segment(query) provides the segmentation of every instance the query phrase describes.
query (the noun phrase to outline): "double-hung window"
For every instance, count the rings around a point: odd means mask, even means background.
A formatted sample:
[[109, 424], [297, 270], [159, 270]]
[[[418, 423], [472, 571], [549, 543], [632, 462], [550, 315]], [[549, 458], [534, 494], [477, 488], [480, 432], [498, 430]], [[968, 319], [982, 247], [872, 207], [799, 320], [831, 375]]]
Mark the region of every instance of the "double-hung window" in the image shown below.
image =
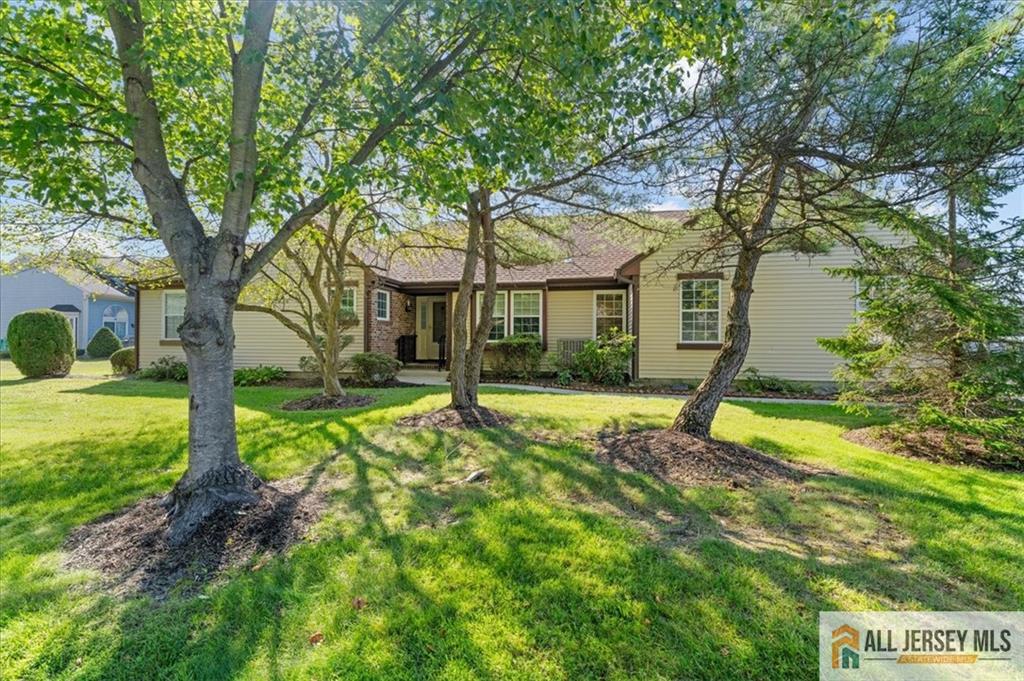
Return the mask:
[[376, 320], [389, 321], [390, 319], [390, 301], [391, 303], [390, 291], [386, 290], [376, 290]]
[[594, 337], [600, 337], [610, 333], [614, 330], [625, 331], [626, 327], [626, 308], [624, 291], [599, 291], [594, 293]]
[[542, 335], [542, 297], [540, 291], [511, 291], [512, 329], [512, 334], [529, 333]]
[[720, 342], [721, 302], [721, 279], [689, 279], [680, 281], [680, 343], [693, 343]]
[[[499, 340], [503, 338], [507, 335], [506, 323], [507, 301], [508, 291], [497, 291], [492, 317], [492, 325], [488, 337], [488, 341]], [[480, 318], [483, 305], [483, 292], [477, 292], [476, 297], [476, 312], [478, 320]]]
[[356, 315], [356, 289], [351, 287], [347, 287], [343, 289], [341, 297], [340, 308], [341, 312], [346, 315]]
[[178, 337], [178, 328], [184, 321], [185, 305], [186, 295], [184, 291], [165, 291], [163, 295], [163, 339], [168, 340], [176, 340]]

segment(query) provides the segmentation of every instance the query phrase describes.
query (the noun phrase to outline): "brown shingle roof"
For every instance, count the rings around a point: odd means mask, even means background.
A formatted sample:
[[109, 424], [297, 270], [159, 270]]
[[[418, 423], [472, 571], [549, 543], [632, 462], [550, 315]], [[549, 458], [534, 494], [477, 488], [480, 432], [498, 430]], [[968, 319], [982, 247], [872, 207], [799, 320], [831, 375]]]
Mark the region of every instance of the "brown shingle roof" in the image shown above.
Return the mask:
[[[610, 228], [579, 223], [570, 226], [564, 239], [546, 239], [546, 248], [552, 255], [549, 262], [498, 267], [498, 284], [540, 284], [553, 281], [567, 282], [600, 279], [614, 280], [623, 265], [644, 251], [640, 238]], [[387, 255], [369, 252], [358, 253], [360, 259], [382, 275], [399, 283], [414, 284], [449, 284], [457, 282], [461, 278], [463, 266], [463, 253], [457, 250], [442, 248], [426, 248], [411, 246]], [[663, 219], [685, 219], [686, 213], [676, 211], [662, 213], [657, 216]], [[476, 283], [484, 283], [483, 264], [479, 262], [475, 279]]]

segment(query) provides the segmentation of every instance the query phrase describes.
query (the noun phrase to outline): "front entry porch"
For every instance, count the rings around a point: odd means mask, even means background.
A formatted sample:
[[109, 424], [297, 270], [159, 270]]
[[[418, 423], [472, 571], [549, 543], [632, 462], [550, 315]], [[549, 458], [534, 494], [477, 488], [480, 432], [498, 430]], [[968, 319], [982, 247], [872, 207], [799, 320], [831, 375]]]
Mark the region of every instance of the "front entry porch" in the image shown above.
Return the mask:
[[439, 369], [445, 366], [446, 362], [445, 350], [448, 327], [448, 297], [443, 294], [409, 296], [413, 298], [415, 321], [414, 334], [401, 337], [398, 343], [398, 359], [407, 364], [421, 363]]

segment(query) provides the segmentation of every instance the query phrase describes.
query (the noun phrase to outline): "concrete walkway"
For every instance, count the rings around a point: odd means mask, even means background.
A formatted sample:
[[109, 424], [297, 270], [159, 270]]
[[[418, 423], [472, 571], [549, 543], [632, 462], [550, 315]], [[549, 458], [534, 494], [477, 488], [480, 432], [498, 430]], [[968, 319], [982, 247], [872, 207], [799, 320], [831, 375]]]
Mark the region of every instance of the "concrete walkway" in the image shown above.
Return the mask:
[[[607, 397], [635, 397], [678, 400], [687, 398], [686, 394], [653, 394], [588, 391], [549, 386], [529, 385], [510, 383], [496, 383], [488, 382], [479, 384], [484, 387], [510, 389], [528, 392], [569, 395], [587, 395]], [[441, 371], [416, 367], [402, 370], [397, 374], [397, 380], [411, 384], [429, 386], [448, 386], [447, 371]], [[835, 404], [835, 400], [824, 400], [793, 398], [755, 397], [730, 397], [724, 398], [729, 401], [752, 402], [771, 402], [797, 404], [817, 404], [822, 405]]]

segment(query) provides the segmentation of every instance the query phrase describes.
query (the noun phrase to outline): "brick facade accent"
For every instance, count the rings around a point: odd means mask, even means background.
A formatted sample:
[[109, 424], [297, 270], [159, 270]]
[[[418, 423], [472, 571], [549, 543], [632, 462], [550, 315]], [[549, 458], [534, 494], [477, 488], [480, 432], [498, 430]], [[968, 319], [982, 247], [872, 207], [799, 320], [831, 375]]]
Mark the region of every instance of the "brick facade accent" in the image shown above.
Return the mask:
[[[399, 292], [388, 286], [381, 286], [374, 276], [367, 273], [365, 290], [367, 298], [365, 307], [366, 313], [366, 344], [369, 351], [382, 353], [393, 357], [397, 356], [397, 339], [403, 335], [411, 335], [415, 333], [415, 301], [413, 297]], [[377, 291], [382, 289], [390, 291], [390, 320], [377, 320]]]

